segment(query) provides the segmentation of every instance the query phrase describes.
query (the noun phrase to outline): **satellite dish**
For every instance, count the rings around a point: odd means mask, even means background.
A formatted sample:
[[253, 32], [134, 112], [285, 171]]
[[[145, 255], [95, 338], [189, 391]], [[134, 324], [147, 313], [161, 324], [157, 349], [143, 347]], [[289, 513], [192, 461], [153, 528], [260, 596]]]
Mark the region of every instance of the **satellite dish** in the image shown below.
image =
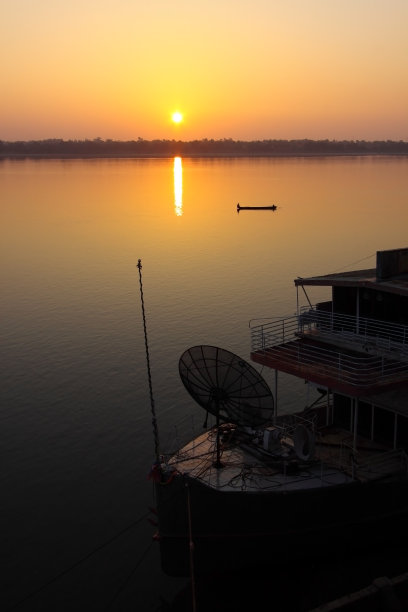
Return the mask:
[[274, 411], [274, 400], [270, 389], [257, 370], [238, 356], [226, 350], [217, 347], [205, 345], [199, 345], [186, 350], [181, 357], [179, 363], [179, 370], [180, 376], [187, 390], [200, 406], [217, 417], [239, 425], [253, 428], [271, 422]]

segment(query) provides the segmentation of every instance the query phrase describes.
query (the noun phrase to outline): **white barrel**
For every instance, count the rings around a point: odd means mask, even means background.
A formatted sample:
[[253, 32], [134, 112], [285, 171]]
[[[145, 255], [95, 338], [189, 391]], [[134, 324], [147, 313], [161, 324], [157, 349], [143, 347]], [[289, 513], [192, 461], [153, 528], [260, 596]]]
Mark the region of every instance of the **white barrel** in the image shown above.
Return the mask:
[[307, 428], [304, 425], [298, 424], [294, 432], [294, 446], [295, 452], [298, 458], [302, 460], [306, 461], [310, 460], [313, 456], [315, 447], [315, 437], [313, 433]]

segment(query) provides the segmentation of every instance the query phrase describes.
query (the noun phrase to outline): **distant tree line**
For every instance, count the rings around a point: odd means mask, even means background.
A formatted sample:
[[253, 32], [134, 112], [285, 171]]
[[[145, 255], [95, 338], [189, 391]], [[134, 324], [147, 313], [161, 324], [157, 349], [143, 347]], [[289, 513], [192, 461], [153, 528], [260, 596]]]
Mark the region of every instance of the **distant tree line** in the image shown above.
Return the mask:
[[0, 157], [49, 157], [53, 158], [76, 157], [172, 157], [176, 155], [184, 157], [258, 157], [360, 155], [408, 155], [408, 142], [404, 141], [326, 140], [271, 140], [239, 141], [228, 138], [216, 140], [206, 139], [188, 141], [172, 140], [146, 140], [142, 138], [125, 141], [97, 138], [90, 140], [74, 140], [54, 139], [23, 141], [0, 141]]

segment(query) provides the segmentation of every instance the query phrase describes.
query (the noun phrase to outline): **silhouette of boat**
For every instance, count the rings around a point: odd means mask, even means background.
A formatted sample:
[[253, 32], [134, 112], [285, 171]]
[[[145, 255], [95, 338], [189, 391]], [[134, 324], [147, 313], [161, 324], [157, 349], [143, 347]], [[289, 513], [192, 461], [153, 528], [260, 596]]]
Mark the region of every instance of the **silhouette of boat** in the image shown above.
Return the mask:
[[277, 209], [277, 205], [263, 206], [241, 206], [238, 202], [237, 207], [237, 211], [244, 210], [273, 210], [273, 211]]
[[[286, 318], [251, 325], [251, 361], [275, 371], [275, 395], [258, 372], [240, 357], [215, 346], [199, 345], [186, 350], [179, 360], [179, 373], [186, 390], [206, 413], [205, 430], [176, 452], [160, 455], [151, 473], [155, 486], [162, 568], [168, 575], [183, 575], [237, 569], [249, 566], [299, 561], [308, 564], [315, 558], [381, 549], [385, 542], [405, 542], [408, 535], [408, 248], [377, 252], [377, 268], [296, 279], [297, 313]], [[318, 397], [292, 413], [278, 412], [278, 372], [309, 382], [309, 391]], [[317, 286], [331, 288], [331, 300], [313, 305], [305, 290]], [[215, 417], [217, 423], [207, 428], [208, 413]], [[308, 302], [302, 307], [299, 288], [304, 292]]]

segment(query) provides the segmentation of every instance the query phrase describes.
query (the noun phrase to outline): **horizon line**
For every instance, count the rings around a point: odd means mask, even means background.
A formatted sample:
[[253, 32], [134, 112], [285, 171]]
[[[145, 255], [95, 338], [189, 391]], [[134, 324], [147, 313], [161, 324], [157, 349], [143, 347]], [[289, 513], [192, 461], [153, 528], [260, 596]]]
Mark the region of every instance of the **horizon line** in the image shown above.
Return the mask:
[[62, 137], [51, 137], [22, 139], [6, 140], [0, 137], [0, 142], [10, 144], [14, 143], [51, 142], [99, 142], [107, 143], [150, 142], [167, 142], [188, 143], [208, 141], [209, 142], [225, 142], [246, 143], [269, 142], [317, 142], [322, 143], [326, 142], [335, 143], [408, 143], [408, 141], [402, 138], [398, 139], [382, 138], [371, 139], [349, 138], [312, 138], [306, 137], [300, 138], [267, 138], [243, 139], [235, 139], [231, 137], [221, 137], [217, 138], [209, 137], [196, 138], [188, 140], [184, 140], [172, 138], [161, 138], [157, 137], [149, 139], [139, 136], [135, 138], [122, 139], [110, 138], [104, 138], [97, 136], [92, 138], [85, 137], [81, 138], [70, 137], [66, 138]]

